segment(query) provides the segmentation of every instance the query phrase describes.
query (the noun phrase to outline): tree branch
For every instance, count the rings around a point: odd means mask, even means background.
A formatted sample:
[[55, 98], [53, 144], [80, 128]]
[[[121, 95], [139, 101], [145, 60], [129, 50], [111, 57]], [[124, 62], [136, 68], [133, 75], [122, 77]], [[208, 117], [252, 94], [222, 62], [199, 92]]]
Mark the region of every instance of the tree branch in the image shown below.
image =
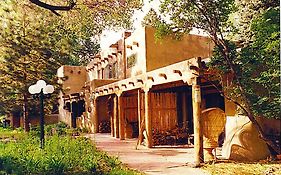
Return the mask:
[[70, 1], [72, 2], [67, 6], [57, 6], [48, 4], [43, 2], [39, 0], [28, 0], [32, 3], [36, 4], [36, 5], [49, 10], [59, 16], [61, 15], [55, 11], [68, 11], [72, 9], [73, 9], [76, 4], [74, 1]]

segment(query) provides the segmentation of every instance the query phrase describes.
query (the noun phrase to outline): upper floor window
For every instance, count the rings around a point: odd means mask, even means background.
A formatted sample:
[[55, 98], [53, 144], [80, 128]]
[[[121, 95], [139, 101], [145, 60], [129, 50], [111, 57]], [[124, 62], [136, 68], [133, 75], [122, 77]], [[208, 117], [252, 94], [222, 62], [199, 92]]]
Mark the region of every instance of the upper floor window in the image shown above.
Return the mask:
[[101, 72], [100, 70], [97, 70], [97, 79], [100, 79], [101, 75], [100, 76]]
[[131, 68], [131, 67], [135, 66], [137, 59], [137, 54], [136, 53], [129, 55], [127, 58], [127, 68]]
[[112, 65], [109, 65], [108, 68], [108, 78], [113, 78]]
[[117, 62], [115, 62], [114, 64], [113, 62], [112, 71], [112, 77], [114, 78], [118, 78], [117, 74], [118, 66]]

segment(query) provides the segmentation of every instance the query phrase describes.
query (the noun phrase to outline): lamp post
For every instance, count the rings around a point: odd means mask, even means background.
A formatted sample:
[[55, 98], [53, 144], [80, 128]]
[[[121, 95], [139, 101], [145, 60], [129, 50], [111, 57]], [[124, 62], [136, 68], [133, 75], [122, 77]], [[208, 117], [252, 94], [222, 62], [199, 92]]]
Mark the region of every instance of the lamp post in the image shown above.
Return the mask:
[[45, 81], [43, 80], [38, 80], [36, 84], [32, 85], [28, 88], [29, 93], [33, 95], [34, 97], [38, 97], [40, 101], [40, 148], [43, 149], [44, 147], [44, 106], [43, 99], [50, 94], [54, 92], [54, 87], [51, 85], [47, 85]]

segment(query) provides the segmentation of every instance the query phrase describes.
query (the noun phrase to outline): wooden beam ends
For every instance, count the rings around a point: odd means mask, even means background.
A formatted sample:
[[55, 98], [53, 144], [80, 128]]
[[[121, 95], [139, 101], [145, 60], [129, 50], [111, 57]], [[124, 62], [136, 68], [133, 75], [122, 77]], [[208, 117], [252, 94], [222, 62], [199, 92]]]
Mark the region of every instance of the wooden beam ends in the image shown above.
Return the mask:
[[139, 43], [134, 41], [133, 44], [133, 45], [137, 45], [135, 46], [139, 47]]
[[122, 84], [121, 86], [127, 88], [127, 85], [126, 84]]
[[141, 79], [137, 79], [137, 82], [144, 84], [143, 80]]
[[128, 45], [125, 47], [132, 50], [132, 46], [130, 45]]
[[180, 75], [181, 76], [182, 76], [182, 72], [179, 70], [173, 70], [173, 73], [176, 73]]
[[148, 76], [147, 79], [152, 81], [153, 82], [154, 82], [154, 78], [152, 76]]
[[166, 79], [167, 79], [167, 75], [163, 73], [162, 73], [157, 74], [161, 77], [165, 78]]

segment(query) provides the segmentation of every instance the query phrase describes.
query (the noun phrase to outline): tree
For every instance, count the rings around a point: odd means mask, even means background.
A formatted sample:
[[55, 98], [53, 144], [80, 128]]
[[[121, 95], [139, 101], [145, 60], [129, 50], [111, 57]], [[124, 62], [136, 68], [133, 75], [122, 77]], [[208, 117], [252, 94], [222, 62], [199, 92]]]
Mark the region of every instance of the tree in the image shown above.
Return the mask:
[[[221, 78], [225, 73], [232, 74], [234, 78], [231, 87], [231, 92], [227, 86], [221, 92], [224, 96], [240, 107], [257, 129], [261, 137], [275, 152], [280, 153], [280, 149], [271, 140], [267, 139], [260, 125], [257, 121], [255, 117], [263, 112], [265, 108], [261, 108], [261, 104], [264, 105], [271, 101], [273, 105], [279, 104], [276, 98], [276, 91], [273, 98], [263, 98], [258, 95], [254, 96], [250, 96], [257, 93], [256, 83], [260, 84], [265, 83], [265, 79], [275, 78], [270, 83], [276, 83], [276, 77], [280, 77], [280, 73], [275, 70], [276, 66], [272, 67], [272, 72], [265, 74], [263, 69], [257, 74], [253, 74], [253, 71], [244, 72], [248, 69], [254, 70], [253, 66], [257, 67], [261, 66], [261, 63], [270, 62], [270, 58], [274, 57], [274, 61], [268, 64], [268, 66], [278, 64], [276, 52], [270, 57], [269, 52], [270, 47], [263, 43], [261, 52], [257, 52], [257, 49], [260, 49], [259, 42], [266, 38], [274, 43], [274, 50], [280, 50], [280, 46], [276, 44], [276, 38], [279, 38], [279, 32], [268, 32], [271, 34], [264, 37], [258, 37], [259, 33], [264, 33], [257, 29], [261, 29], [259, 25], [255, 27], [245, 26], [254, 32], [255, 44], [254, 44], [238, 53], [236, 46], [227, 40], [227, 35], [237, 31], [235, 28], [235, 20], [231, 19], [231, 15], [235, 14], [237, 7], [234, 0], [220, 0], [216, 1], [204, 0], [194, 0], [182, 1], [164, 0], [161, 6], [161, 13], [170, 15], [171, 22], [167, 24], [167, 28], [182, 32], [188, 32], [193, 28], [201, 29], [208, 33], [216, 46], [213, 62], [213, 67], [221, 69]], [[257, 8], [254, 2], [251, 4], [259, 14], [263, 13], [262, 9], [266, 9], [270, 7], [276, 7], [274, 1], [259, 1]], [[251, 53], [255, 53], [255, 58], [260, 59], [260, 62], [249, 64], [245, 64], [246, 56], [249, 58]], [[248, 25], [251, 25], [253, 17], [250, 18]], [[244, 35], [244, 38], [248, 39], [248, 41], [252, 39]], [[258, 108], [263, 109], [262, 111], [254, 110]], [[271, 96], [272, 94], [268, 92], [267, 96]], [[262, 16], [258, 15], [261, 18], [257, 20], [262, 20]], [[247, 80], [254, 78], [251, 82]], [[256, 99], [259, 102], [253, 103]], [[277, 115], [276, 110], [274, 110], [275, 114], [273, 115]], [[239, 37], [240, 33], [235, 33]], [[267, 109], [266, 113], [271, 113]], [[264, 28], [264, 32], [268, 29]], [[240, 98], [232, 98], [236, 96]], [[263, 78], [259, 75], [264, 75]], [[267, 87], [272, 86], [268, 84]]]
[[[131, 22], [130, 19], [134, 7], [138, 6], [137, 0], [126, 1], [122, 2], [114, 1], [93, 1], [79, 0], [75, 2], [69, 1], [68, 5], [63, 1], [52, 1], [53, 5], [48, 4], [48, 1], [30, 0], [5, 0], [0, 2], [0, 36], [0, 65], [1, 69], [0, 80], [0, 101], [1, 105], [0, 114], [13, 113], [23, 113], [24, 119], [25, 130], [28, 130], [28, 112], [36, 114], [30, 99], [27, 89], [35, 80], [44, 79], [50, 84], [55, 84], [56, 70], [62, 65], [86, 65], [91, 58], [99, 49], [99, 45], [96, 39], [103, 29], [107, 28], [130, 27]], [[50, 10], [55, 13], [44, 10], [46, 9]], [[60, 11], [59, 17], [56, 11]], [[37, 8], [39, 6], [44, 8]]]

